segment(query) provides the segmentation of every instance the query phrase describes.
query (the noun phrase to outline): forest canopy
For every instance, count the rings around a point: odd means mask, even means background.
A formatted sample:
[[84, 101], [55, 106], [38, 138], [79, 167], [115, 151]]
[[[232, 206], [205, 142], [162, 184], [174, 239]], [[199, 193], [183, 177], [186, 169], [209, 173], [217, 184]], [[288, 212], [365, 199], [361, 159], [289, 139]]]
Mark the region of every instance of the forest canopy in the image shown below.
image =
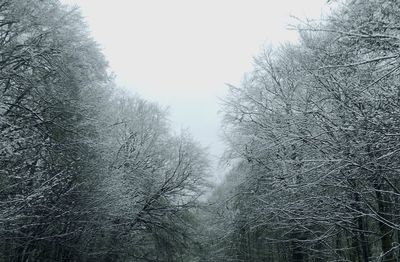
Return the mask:
[[222, 162], [227, 163], [227, 175], [222, 183], [212, 188], [209, 183], [210, 167], [208, 152], [186, 132], [174, 133], [165, 108], [122, 90], [116, 86], [105, 57], [91, 36], [78, 9], [63, 5], [57, 0], [0, 0], [0, 261], [166, 261], [196, 262], [319, 261], [377, 261], [394, 262], [400, 260], [400, 87], [399, 82], [400, 36], [400, 2], [393, 0], [359, 0], [327, 1], [337, 7], [322, 20], [300, 22], [297, 26], [300, 41], [262, 50], [255, 58], [253, 70], [245, 75], [242, 85], [231, 86], [221, 108], [226, 149]]
[[177, 255], [184, 257], [188, 252], [195, 220], [191, 210], [198, 205], [198, 198], [207, 187], [208, 161], [203, 149], [193, 141], [189, 134], [174, 135], [170, 130], [165, 109], [157, 105], [118, 90], [109, 74], [106, 61], [95, 42], [91, 38], [78, 10], [62, 5], [57, 0], [2, 0], [0, 4], [0, 234], [0, 261], [153, 261], [176, 260]]
[[400, 223], [399, 188], [399, 141], [400, 113], [399, 70], [400, 2], [387, 0], [355, 1], [333, 1], [338, 7], [322, 21], [300, 23], [297, 27], [300, 38], [300, 44], [285, 44], [278, 48], [267, 48], [255, 58], [253, 71], [248, 74], [240, 87], [232, 86], [223, 106], [225, 135], [228, 147], [225, 157], [238, 163], [231, 170], [223, 187], [214, 195], [218, 208], [212, 211], [211, 217], [219, 222], [209, 233], [209, 239], [219, 239], [210, 246], [216, 261], [399, 261], [399, 227]]

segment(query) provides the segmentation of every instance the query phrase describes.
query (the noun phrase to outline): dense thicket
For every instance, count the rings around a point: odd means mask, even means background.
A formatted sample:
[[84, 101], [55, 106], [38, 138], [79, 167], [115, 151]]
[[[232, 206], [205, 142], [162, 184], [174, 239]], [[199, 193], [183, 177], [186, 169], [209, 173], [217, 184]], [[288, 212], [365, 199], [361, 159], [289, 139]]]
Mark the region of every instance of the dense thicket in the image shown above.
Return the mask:
[[240, 87], [232, 87], [224, 105], [224, 126], [229, 149], [227, 155], [234, 165], [225, 183], [214, 195], [212, 200], [216, 206], [204, 220], [216, 221], [205, 237], [210, 254], [205, 261], [398, 261], [400, 244], [400, 176], [400, 110], [399, 62], [400, 48], [400, 2], [390, 0], [352, 1], [335, 2], [338, 8], [321, 23], [305, 23], [298, 26], [301, 39], [300, 44], [283, 46], [275, 49], [267, 49], [256, 58], [253, 72], [248, 74]]
[[394, 262], [400, 260], [400, 76], [400, 2], [393, 0], [356, 0], [334, 1], [336, 9], [320, 23], [306, 22], [299, 25], [300, 43], [267, 49], [255, 59], [254, 68], [239, 87], [232, 86], [223, 106], [224, 128], [228, 150], [225, 157], [232, 165], [225, 181], [213, 191], [206, 205], [198, 200], [207, 186], [205, 181], [208, 165], [204, 150], [195, 143], [186, 132], [176, 136], [171, 133], [166, 112], [162, 107], [126, 93], [115, 88], [104, 58], [93, 40], [89, 37], [78, 11], [62, 5], [56, 0], [0, 0], [0, 261], [294, 261], [379, 261]]
[[158, 106], [115, 90], [107, 71], [107, 64], [96, 44], [89, 36], [78, 11], [62, 5], [56, 0], [0, 0], [0, 261], [184, 261], [190, 254], [189, 246], [195, 245], [193, 234], [196, 221], [192, 211], [198, 204], [197, 199], [205, 187], [204, 178], [207, 171], [207, 161], [202, 149], [197, 146], [186, 132], [178, 136], [172, 135], [169, 129], [166, 112]]

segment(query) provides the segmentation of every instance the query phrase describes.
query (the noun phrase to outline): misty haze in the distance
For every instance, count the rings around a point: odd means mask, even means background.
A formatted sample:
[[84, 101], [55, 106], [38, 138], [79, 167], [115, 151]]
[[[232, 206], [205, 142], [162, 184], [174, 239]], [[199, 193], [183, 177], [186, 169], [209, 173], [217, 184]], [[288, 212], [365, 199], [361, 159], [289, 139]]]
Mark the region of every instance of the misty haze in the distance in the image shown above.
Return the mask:
[[[289, 29], [290, 25], [297, 24], [296, 19], [318, 19], [325, 7], [325, 0], [308, 0], [306, 5], [301, 1], [286, 0], [280, 1], [253, 0], [247, 1], [212, 0], [200, 1], [171, 0], [165, 1], [139, 1], [119, 0], [109, 1], [87, 0], [63, 0], [63, 2], [80, 7], [81, 11], [94, 39], [99, 43], [116, 77], [116, 83], [146, 99], [169, 107], [172, 128], [178, 131], [188, 128], [195, 139], [208, 148], [214, 162], [220, 157], [223, 151], [220, 127], [222, 118], [217, 114], [220, 109], [220, 101], [227, 93], [227, 84], [239, 85], [245, 72], [251, 71], [253, 57], [259, 53], [265, 45], [278, 45], [287, 41], [298, 42], [298, 32]], [[215, 173], [216, 179], [221, 179], [220, 170]]]
[[213, 1], [171, 0], [114, 0], [0, 0], [0, 262], [265, 262], [400, 262], [400, 2], [393, 0], [313, 0], [305, 1], [217, 0]]

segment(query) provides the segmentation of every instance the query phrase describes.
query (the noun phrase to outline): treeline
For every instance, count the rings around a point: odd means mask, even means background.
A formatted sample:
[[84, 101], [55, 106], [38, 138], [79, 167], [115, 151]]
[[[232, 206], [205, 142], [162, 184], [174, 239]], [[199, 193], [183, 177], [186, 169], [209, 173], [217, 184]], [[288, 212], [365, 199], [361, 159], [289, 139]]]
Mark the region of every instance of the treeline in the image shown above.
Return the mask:
[[205, 178], [208, 166], [204, 151], [184, 132], [180, 135], [173, 135], [170, 130], [166, 111], [159, 106], [126, 94], [115, 88], [104, 58], [96, 44], [90, 37], [79, 13], [76, 9], [61, 5], [58, 0], [0, 0], [0, 261], [185, 261], [198, 246], [193, 232], [197, 223], [193, 210], [199, 205], [198, 198], [206, 187]]
[[186, 262], [233, 261], [251, 262], [264, 261], [357, 261], [361, 262], [376, 261], [394, 262], [400, 259], [400, 2], [393, 0], [355, 0], [331, 1], [336, 7], [332, 13], [319, 22], [306, 21], [298, 25], [300, 44], [285, 44], [278, 48], [267, 48], [255, 59], [254, 70], [247, 74], [241, 86], [232, 86], [223, 106], [225, 136], [228, 149], [224, 158], [232, 166], [224, 182], [214, 190], [206, 205], [198, 200], [207, 188], [208, 161], [204, 151], [184, 132], [180, 135], [171, 134], [166, 109], [116, 89], [104, 58], [95, 42], [90, 38], [78, 10], [60, 4], [58, 0], [0, 0], [0, 262], [69, 261], [178, 261]]
[[201, 261], [364, 261], [399, 261], [400, 237], [400, 46], [400, 2], [393, 0], [350, 0], [346, 1], [332, 1], [336, 6], [330, 15], [318, 22], [306, 21], [298, 25], [300, 44], [285, 44], [279, 48], [268, 48], [255, 59], [254, 68], [239, 87], [232, 86], [223, 107], [224, 117], [224, 127], [228, 149], [226, 156], [233, 166], [225, 181], [214, 193], [210, 201], [214, 204], [204, 216], [204, 221], [211, 225], [203, 236], [206, 251]]

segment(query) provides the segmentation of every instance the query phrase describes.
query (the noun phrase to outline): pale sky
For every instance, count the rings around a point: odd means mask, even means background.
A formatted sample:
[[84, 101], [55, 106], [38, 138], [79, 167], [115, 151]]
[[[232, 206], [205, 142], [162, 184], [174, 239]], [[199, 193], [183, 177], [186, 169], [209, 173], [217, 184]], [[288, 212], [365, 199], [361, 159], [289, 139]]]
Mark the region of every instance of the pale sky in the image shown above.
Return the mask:
[[63, 2], [80, 6], [94, 38], [100, 45], [110, 65], [111, 69], [116, 75], [117, 84], [138, 94], [143, 98], [170, 107], [170, 117], [174, 130], [189, 129], [195, 140], [208, 147], [211, 155], [216, 159], [224, 150], [220, 137], [219, 98], [223, 98], [227, 91], [226, 83], [239, 85], [245, 72], [251, 71], [253, 58], [268, 42], [275, 45], [287, 41], [296, 42], [298, 33], [287, 29], [289, 24], [296, 24], [291, 15], [301, 18], [318, 18], [327, 0], [115, 0], [111, 1], [101, 0], [63, 0]]

